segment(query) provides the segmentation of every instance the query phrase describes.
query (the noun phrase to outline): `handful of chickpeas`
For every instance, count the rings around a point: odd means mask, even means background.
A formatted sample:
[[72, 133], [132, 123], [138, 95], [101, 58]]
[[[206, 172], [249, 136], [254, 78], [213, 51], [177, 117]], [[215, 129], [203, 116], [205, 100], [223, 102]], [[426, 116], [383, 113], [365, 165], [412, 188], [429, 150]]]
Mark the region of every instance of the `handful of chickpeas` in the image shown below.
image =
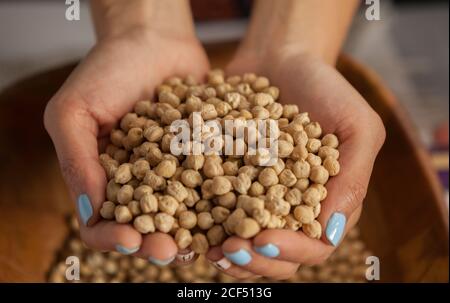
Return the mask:
[[[206, 253], [210, 246], [220, 245], [229, 235], [236, 235], [246, 239], [254, 237], [263, 229], [283, 228], [302, 231], [311, 238], [321, 238], [322, 228], [316, 218], [320, 215], [321, 203], [327, 196], [326, 182], [340, 172], [338, 138], [333, 134], [323, 134], [320, 123], [311, 121], [308, 113], [300, 112], [297, 105], [283, 105], [279, 103], [280, 91], [265, 78], [249, 73], [239, 76], [226, 77], [222, 70], [211, 70], [206, 83], [197, 83], [190, 75], [185, 78], [171, 77], [157, 88], [155, 102], [147, 100], [137, 102], [133, 112], [125, 115], [121, 120], [118, 128], [111, 131], [110, 137], [111, 141], [99, 158], [107, 176], [106, 199], [100, 211], [102, 218], [132, 225], [142, 234], [152, 233], [157, 231], [171, 234], [180, 249], [190, 248], [198, 254]], [[211, 143], [218, 138], [223, 141], [217, 150], [201, 147], [201, 153], [175, 153], [172, 148], [178, 134], [171, 126], [176, 122], [183, 121], [194, 131], [196, 114], [204, 131], [200, 134], [202, 142]], [[268, 161], [268, 150], [251, 150], [251, 141], [254, 137], [259, 142], [275, 144], [276, 157]], [[238, 131], [241, 126], [270, 120], [277, 122], [275, 131], [272, 124], [264, 124], [271, 131]], [[206, 126], [211, 122], [216, 122], [225, 130], [216, 137]], [[192, 151], [195, 142], [180, 145], [183, 150]], [[242, 154], [236, 153], [238, 142], [246, 148]], [[223, 143], [231, 142], [232, 153], [223, 152], [231, 146]], [[231, 128], [227, 121], [233, 121]]]

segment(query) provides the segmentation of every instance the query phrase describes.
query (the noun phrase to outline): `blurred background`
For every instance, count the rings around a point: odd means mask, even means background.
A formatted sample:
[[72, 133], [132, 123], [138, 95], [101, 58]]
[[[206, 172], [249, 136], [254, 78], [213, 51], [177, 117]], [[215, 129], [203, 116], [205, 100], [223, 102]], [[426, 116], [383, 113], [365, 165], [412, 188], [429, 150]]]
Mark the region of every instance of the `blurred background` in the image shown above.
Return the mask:
[[[361, 1], [361, 9], [356, 15], [343, 51], [362, 64], [360, 69], [347, 62], [343, 63], [346, 78], [353, 84], [361, 84], [357, 88], [382, 117], [388, 132], [388, 139], [377, 161], [362, 220], [361, 233], [368, 246], [390, 266], [390, 273], [385, 269], [387, 281], [448, 281], [448, 182], [449, 60], [449, 1], [420, 1], [380, 0], [380, 21], [368, 21], [365, 17], [366, 1]], [[8, 148], [0, 148], [0, 158], [5, 159], [0, 165], [0, 213], [11, 215], [1, 216], [0, 225], [0, 236], [0, 281], [40, 281], [46, 277], [49, 265], [55, 263], [52, 254], [59, 249], [66, 236], [66, 231], [49, 228], [62, 225], [49, 210], [39, 209], [41, 203], [51, 199], [52, 211], [61, 212], [68, 199], [58, 169], [51, 145], [42, 127], [42, 111], [46, 101], [67, 74], [67, 69], [43, 76], [46, 71], [77, 61], [85, 55], [95, 42], [88, 1], [81, 1], [81, 21], [66, 21], [65, 16], [65, 0], [0, 0], [0, 141], [9, 143]], [[210, 45], [238, 40], [245, 31], [251, 6], [251, 0], [222, 0], [208, 1], [208, 9], [205, 0], [191, 0], [196, 20], [197, 33], [203, 43]], [[23, 106], [28, 100], [41, 102], [36, 109], [28, 110]], [[382, 83], [377, 82], [368, 69], [376, 72]], [[28, 81], [15, 83], [31, 75], [38, 75]], [[22, 208], [33, 204], [33, 214]], [[45, 245], [38, 239], [43, 237], [47, 238]], [[29, 123], [21, 123], [17, 116]], [[403, 110], [409, 118], [403, 119]], [[390, 89], [395, 97], [391, 101]], [[24, 179], [28, 187], [23, 190]], [[32, 259], [27, 251], [34, 252]], [[395, 98], [401, 106], [399, 110]]]

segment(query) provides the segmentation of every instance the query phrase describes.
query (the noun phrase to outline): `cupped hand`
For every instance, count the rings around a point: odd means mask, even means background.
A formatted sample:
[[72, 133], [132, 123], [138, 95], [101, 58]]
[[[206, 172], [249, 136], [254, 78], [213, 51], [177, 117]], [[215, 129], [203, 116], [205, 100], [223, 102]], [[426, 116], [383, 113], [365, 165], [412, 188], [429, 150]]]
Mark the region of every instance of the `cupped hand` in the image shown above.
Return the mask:
[[319, 58], [293, 50], [289, 50], [258, 57], [251, 54], [238, 54], [228, 67], [229, 74], [242, 74], [246, 72], [253, 72], [268, 77], [272, 84], [280, 88], [281, 103], [296, 103], [302, 112], [309, 112], [312, 121], [318, 121], [321, 125], [324, 133], [335, 133], [341, 142], [339, 148], [341, 169], [339, 175], [330, 179], [326, 186], [328, 194], [322, 205], [318, 220], [324, 229], [320, 240], [308, 238], [302, 231], [280, 230], [265, 230], [251, 240], [246, 240], [235, 237], [228, 238], [221, 247], [213, 248], [206, 256], [212, 261], [219, 261], [229, 274], [239, 278], [248, 278], [254, 276], [263, 276], [275, 279], [286, 279], [296, 272], [300, 264], [311, 265], [323, 262], [329, 257], [348, 231], [357, 223], [362, 209], [362, 203], [366, 193], [374, 162], [385, 138], [385, 130], [380, 118], [371, 108], [364, 99], [339, 73], [334, 67]]
[[105, 198], [105, 188], [107, 180], [103, 169], [98, 162], [99, 144], [108, 139], [110, 131], [123, 115], [132, 110], [134, 104], [141, 99], [151, 99], [154, 88], [169, 76], [178, 75], [182, 76], [190, 74], [200, 80], [209, 68], [207, 58], [199, 42], [193, 37], [154, 33], [150, 31], [135, 29], [117, 36], [102, 39], [72, 73], [48, 104], [44, 116], [45, 126], [53, 141], [64, 177], [72, 197], [76, 202], [81, 237], [88, 247], [102, 251], [118, 251], [125, 254], [131, 254], [148, 259], [158, 264], [166, 264], [173, 260], [177, 253], [177, 246], [169, 235], [158, 233], [142, 236], [128, 224], [119, 224], [113, 221], [102, 221], [98, 213]]

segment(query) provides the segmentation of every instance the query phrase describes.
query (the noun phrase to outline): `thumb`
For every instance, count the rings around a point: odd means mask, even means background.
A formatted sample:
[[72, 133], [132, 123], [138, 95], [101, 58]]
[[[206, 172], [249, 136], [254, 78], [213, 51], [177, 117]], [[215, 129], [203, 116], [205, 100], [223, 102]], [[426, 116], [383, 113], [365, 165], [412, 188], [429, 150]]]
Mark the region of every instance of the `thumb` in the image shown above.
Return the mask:
[[356, 219], [359, 217], [361, 207], [366, 194], [374, 162], [377, 154], [382, 144], [378, 143], [384, 141], [383, 136], [371, 139], [367, 134], [359, 134], [343, 142], [339, 149], [341, 156], [339, 160], [341, 167], [340, 174], [330, 180], [327, 184], [327, 196], [321, 204], [322, 208], [318, 220], [325, 229], [323, 238], [333, 246], [337, 246], [347, 230], [352, 227], [347, 224], [351, 217], [350, 223], [354, 224], [356, 221], [352, 215], [357, 214]]
[[98, 126], [96, 121], [84, 106], [82, 102], [71, 100], [52, 99], [47, 105], [44, 116], [44, 121], [45, 127], [51, 138], [54, 144], [64, 179], [72, 196], [76, 201], [77, 212], [81, 223], [85, 225], [91, 225], [98, 221], [99, 217], [99, 211], [104, 200], [104, 189], [106, 185], [106, 180], [105, 173], [98, 160], [97, 140]]

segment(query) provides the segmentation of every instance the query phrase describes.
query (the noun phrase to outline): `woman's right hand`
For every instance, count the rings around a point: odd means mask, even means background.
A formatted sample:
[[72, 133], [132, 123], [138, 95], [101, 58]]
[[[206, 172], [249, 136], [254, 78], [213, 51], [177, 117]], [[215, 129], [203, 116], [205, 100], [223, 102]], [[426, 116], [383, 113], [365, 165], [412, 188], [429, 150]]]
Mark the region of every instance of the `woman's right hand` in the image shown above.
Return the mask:
[[147, 28], [134, 27], [119, 34], [103, 37], [73, 72], [48, 104], [44, 116], [45, 127], [53, 140], [63, 175], [72, 197], [76, 202], [81, 238], [87, 246], [100, 251], [118, 251], [124, 254], [131, 254], [147, 259], [157, 264], [166, 264], [171, 262], [177, 254], [177, 246], [170, 235], [159, 233], [141, 235], [131, 225], [102, 220], [99, 213], [102, 203], [105, 199], [106, 175], [98, 160], [99, 144], [109, 138], [109, 133], [123, 115], [132, 110], [135, 102], [144, 99], [150, 99], [155, 87], [168, 77], [174, 75], [192, 75], [200, 81], [209, 68], [208, 60], [202, 47], [195, 37], [194, 31], [187, 26], [187, 33], [160, 30], [156, 32]]

